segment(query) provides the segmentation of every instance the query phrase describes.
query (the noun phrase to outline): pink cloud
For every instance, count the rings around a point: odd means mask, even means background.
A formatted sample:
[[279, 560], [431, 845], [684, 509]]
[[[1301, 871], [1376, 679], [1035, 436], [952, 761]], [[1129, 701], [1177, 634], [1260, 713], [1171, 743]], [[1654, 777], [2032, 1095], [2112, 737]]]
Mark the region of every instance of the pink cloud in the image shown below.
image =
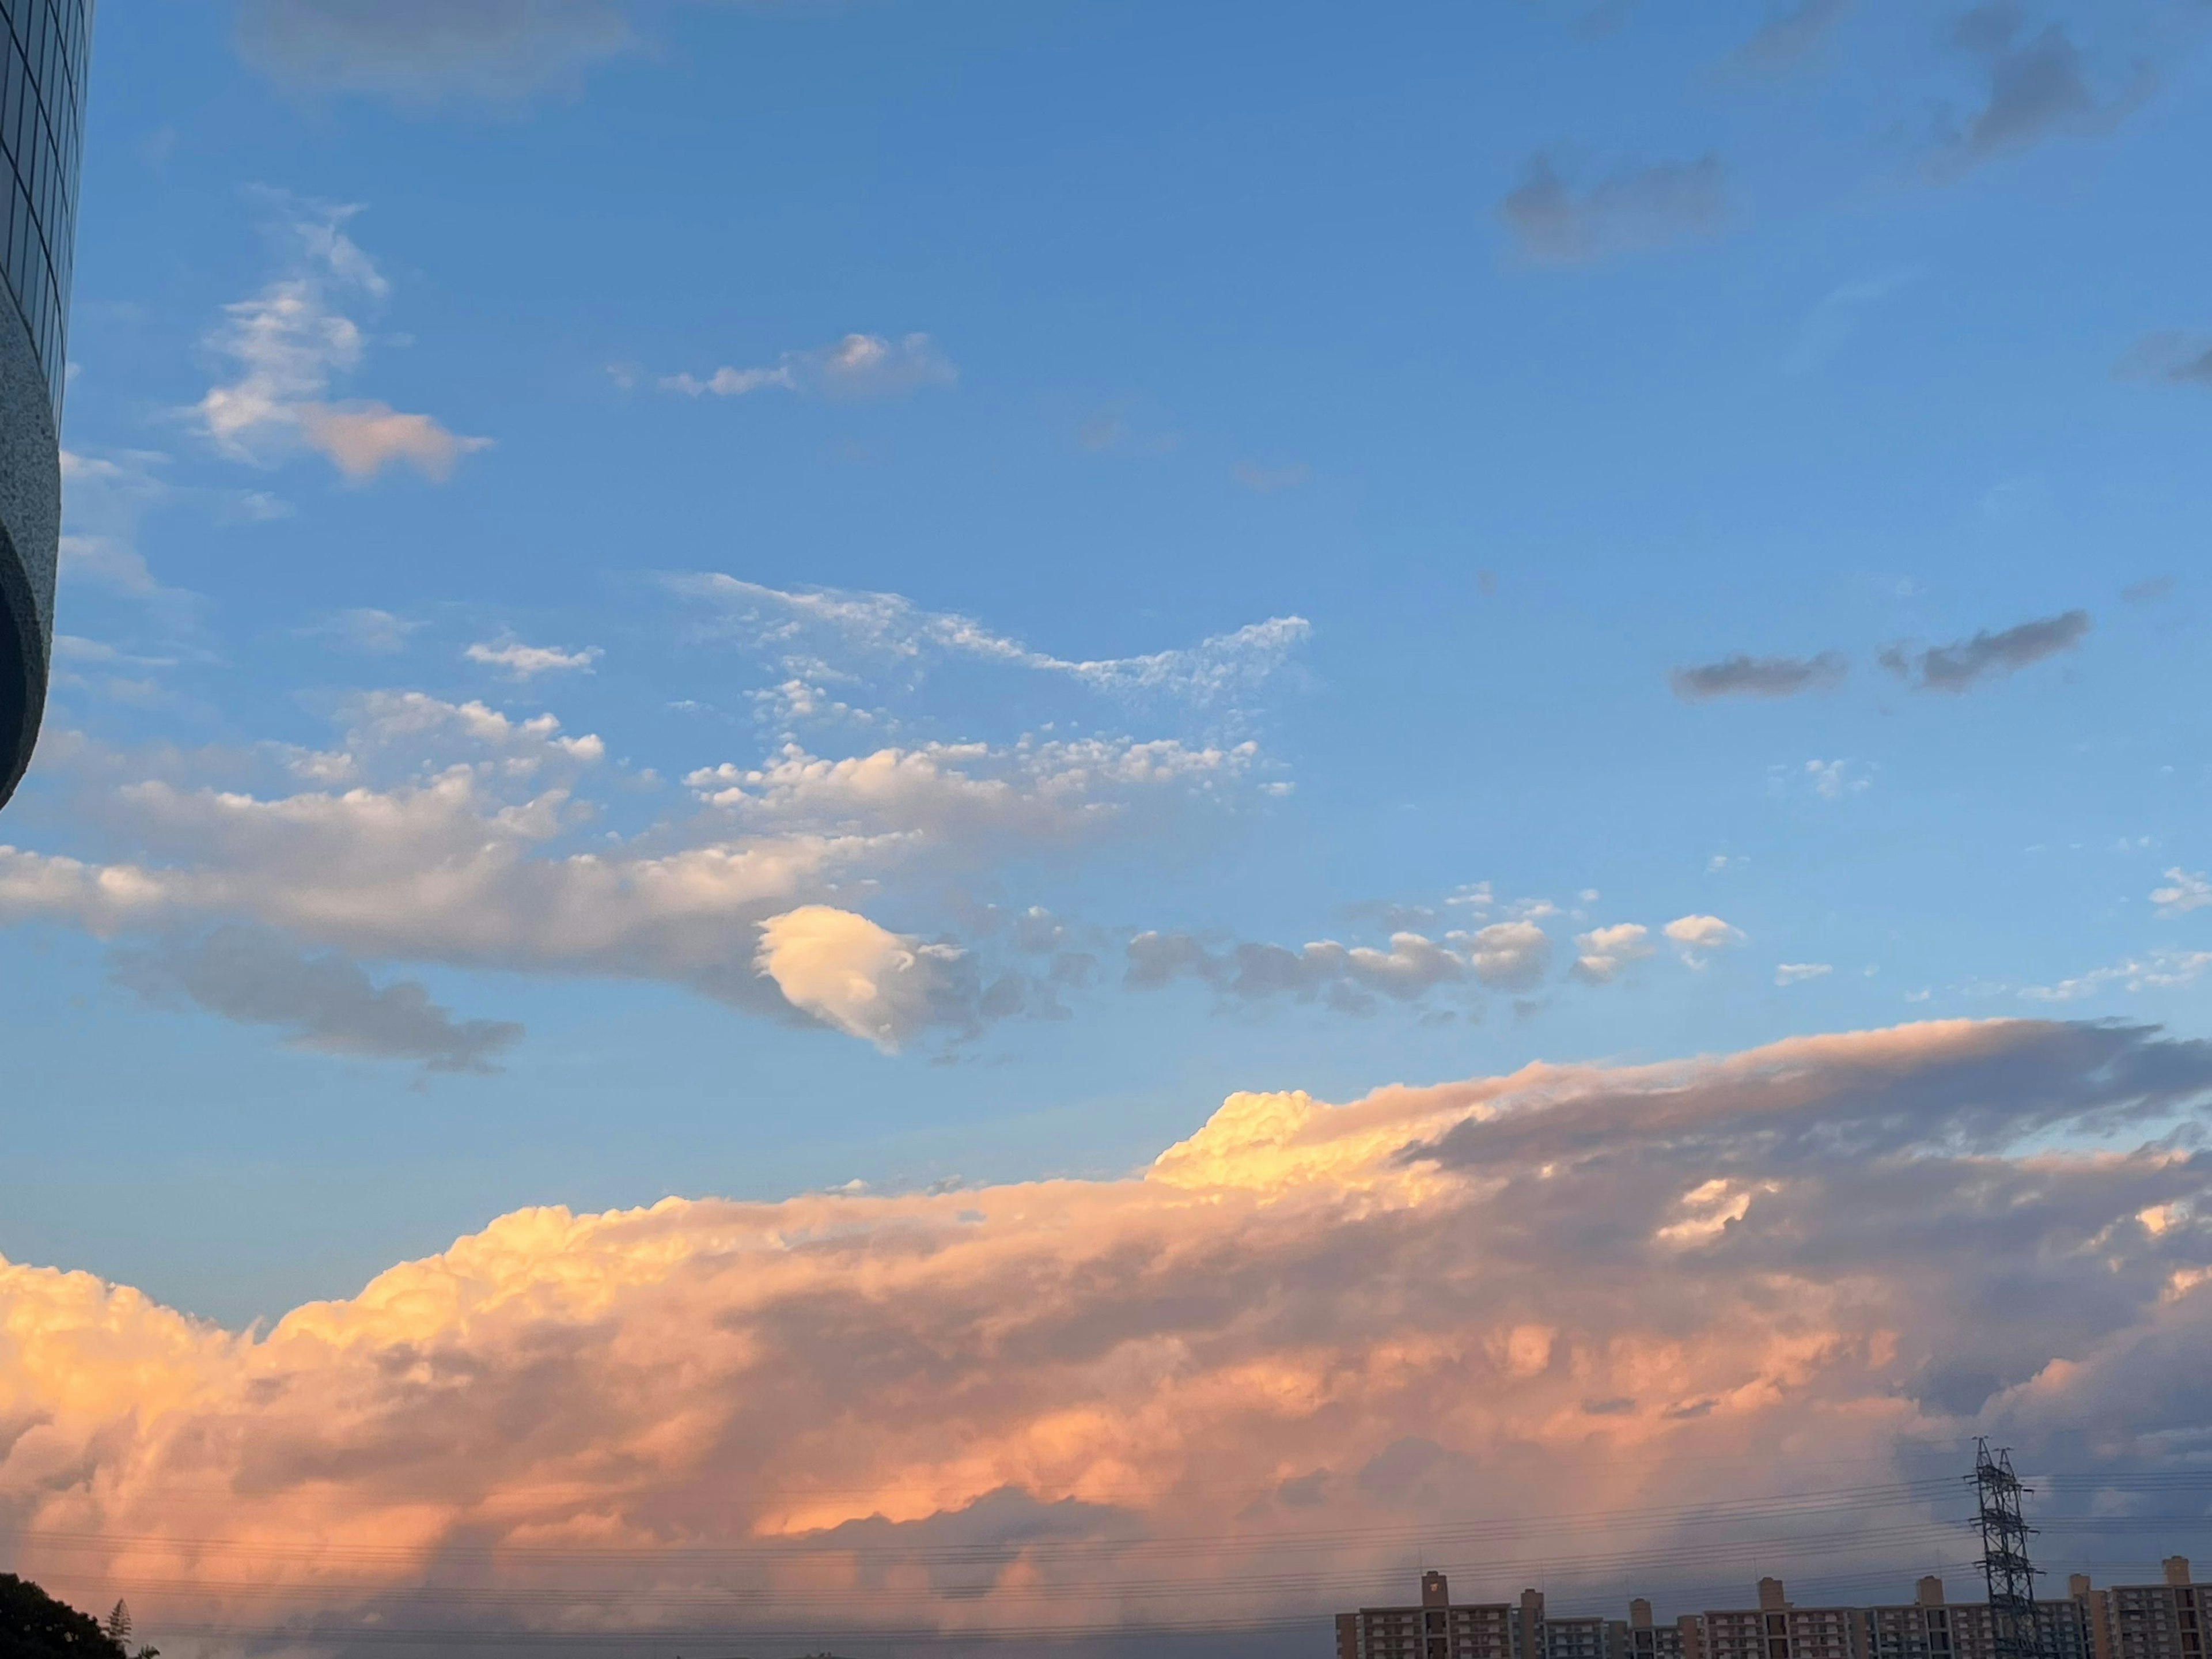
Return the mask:
[[[392, 1625], [741, 1631], [1085, 1629], [1323, 1610], [1400, 1589], [1410, 1540], [1464, 1554], [1455, 1589], [1503, 1596], [1543, 1565], [1555, 1589], [1621, 1580], [1733, 1540], [1763, 1571], [1917, 1572], [1952, 1547], [1927, 1502], [1700, 1527], [1679, 1505], [1893, 1479], [1986, 1427], [2028, 1449], [2093, 1420], [2106, 1459], [2195, 1422], [2212, 1304], [2206, 1164], [2164, 1137], [2212, 1088], [2212, 1054], [2141, 1028], [1962, 1021], [1796, 1040], [1731, 1056], [1637, 1067], [1553, 1066], [1328, 1107], [1299, 1094], [1239, 1095], [1139, 1176], [902, 1196], [684, 1201], [599, 1215], [527, 1210], [257, 1334], [222, 1332], [84, 1275], [0, 1263], [0, 1523], [20, 1527], [16, 1566], [66, 1594], [129, 1595], [142, 1626], [327, 1629], [373, 1614]], [[1545, 1516], [1608, 1511], [1570, 1528]]]

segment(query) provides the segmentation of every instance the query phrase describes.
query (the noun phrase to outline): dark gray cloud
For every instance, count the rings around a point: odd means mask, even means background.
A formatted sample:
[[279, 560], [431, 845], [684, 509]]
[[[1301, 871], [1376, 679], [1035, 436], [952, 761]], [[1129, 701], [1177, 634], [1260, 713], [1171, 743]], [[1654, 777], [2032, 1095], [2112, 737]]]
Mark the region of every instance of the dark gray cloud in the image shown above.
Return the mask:
[[1848, 672], [1848, 661], [1839, 652], [1826, 651], [1808, 659], [1782, 656], [1757, 657], [1739, 653], [1715, 662], [1675, 669], [1668, 678], [1676, 696], [1693, 702], [1729, 696], [1786, 697], [1838, 684]]
[[1796, 0], [1796, 3], [1779, 6], [1736, 55], [1735, 61], [1743, 67], [1766, 70], [1783, 68], [1798, 61], [1812, 50], [1848, 9], [1851, 0]]
[[2092, 627], [2088, 611], [2078, 610], [2031, 621], [1996, 633], [1978, 632], [1969, 639], [1914, 652], [1901, 647], [1890, 647], [1881, 654], [1881, 663], [1919, 690], [1961, 693], [1989, 677], [2006, 675], [2076, 646]]
[[1499, 214], [1525, 254], [1543, 263], [1573, 264], [1665, 245], [1716, 230], [1723, 216], [1725, 203], [1723, 169], [1716, 155], [1686, 162], [1668, 162], [1618, 172], [1577, 194], [1549, 154], [1540, 153], [1529, 160], [1520, 184], [1502, 199]]
[[188, 1002], [234, 1021], [286, 1028], [293, 1046], [336, 1054], [417, 1062], [428, 1072], [486, 1074], [497, 1069], [492, 1059], [514, 1046], [525, 1033], [519, 1023], [457, 1019], [417, 982], [402, 979], [378, 988], [359, 965], [338, 954], [305, 955], [271, 933], [231, 925], [202, 935], [116, 952], [113, 977], [149, 1001], [169, 1006]]
[[624, 50], [634, 41], [627, 7], [617, 0], [242, 0], [238, 23], [240, 45], [249, 60], [282, 81], [301, 86], [428, 100], [453, 95], [509, 99], [571, 78], [590, 63]]
[[2118, 366], [2118, 372], [2124, 376], [2154, 380], [2178, 385], [2212, 387], [2212, 343], [2199, 336], [2165, 331], [2141, 339]]
[[1986, 0], [1960, 15], [1951, 28], [1951, 45], [1980, 61], [1984, 81], [1978, 108], [1947, 134], [1942, 160], [1948, 167], [1970, 166], [1996, 156], [2027, 149], [2056, 133], [2112, 125], [2143, 100], [2152, 84], [2148, 70], [2138, 69], [2130, 84], [2100, 95], [2080, 47], [2063, 23], [2032, 27], [2027, 8], [2018, 0]]
[[1279, 999], [1310, 1003], [1318, 1000], [1341, 1012], [1366, 1014], [1378, 1007], [1377, 995], [1411, 1004], [1441, 987], [1480, 985], [1499, 989], [1526, 989], [1541, 980], [1552, 963], [1553, 942], [1534, 923], [1518, 920], [1448, 934], [1441, 944], [1413, 931], [1394, 932], [1386, 949], [1321, 940], [1294, 949], [1270, 943], [1245, 941], [1215, 947], [1187, 933], [1139, 933], [1126, 946], [1125, 988], [1157, 990], [1182, 978], [1200, 981], [1230, 1000], [1251, 1003]]

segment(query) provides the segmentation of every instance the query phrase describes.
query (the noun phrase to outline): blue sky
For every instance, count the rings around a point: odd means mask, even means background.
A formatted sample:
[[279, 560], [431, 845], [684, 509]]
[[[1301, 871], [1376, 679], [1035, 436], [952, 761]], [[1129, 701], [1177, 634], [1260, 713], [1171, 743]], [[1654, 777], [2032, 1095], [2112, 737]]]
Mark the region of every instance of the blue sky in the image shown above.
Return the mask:
[[2202, 159], [2212, 144], [2202, 6], [1592, 5], [714, 4], [489, 6], [441, 38], [414, 6], [140, 0], [100, 19], [71, 343], [63, 647], [41, 757], [0, 833], [0, 1040], [11, 1057], [0, 1255], [93, 1270], [233, 1324], [357, 1285], [514, 1207], [1123, 1171], [1192, 1131], [1232, 1089], [1304, 1089], [1328, 1100], [1558, 1060], [1650, 1060], [1936, 1016], [2125, 1017], [2200, 1036], [2211, 938], [2202, 548], [2212, 506]]

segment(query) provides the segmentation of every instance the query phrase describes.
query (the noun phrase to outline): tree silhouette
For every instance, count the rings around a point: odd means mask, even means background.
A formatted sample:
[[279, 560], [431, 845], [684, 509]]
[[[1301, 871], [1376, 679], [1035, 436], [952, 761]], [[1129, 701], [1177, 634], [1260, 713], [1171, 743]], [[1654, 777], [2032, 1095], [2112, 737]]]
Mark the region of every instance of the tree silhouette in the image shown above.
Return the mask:
[[97, 1620], [49, 1596], [40, 1587], [11, 1574], [0, 1574], [0, 1659], [131, 1659], [120, 1643], [112, 1639]]

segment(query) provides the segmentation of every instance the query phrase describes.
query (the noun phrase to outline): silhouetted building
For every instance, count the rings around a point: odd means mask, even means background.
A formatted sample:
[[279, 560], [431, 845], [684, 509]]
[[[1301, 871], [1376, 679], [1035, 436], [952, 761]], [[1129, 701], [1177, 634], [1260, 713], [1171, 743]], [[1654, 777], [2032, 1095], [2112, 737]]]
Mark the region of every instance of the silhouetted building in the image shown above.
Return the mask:
[[88, 49], [94, 0], [0, 0], [6, 38], [0, 48], [0, 156], [4, 161], [7, 202], [0, 212], [0, 270], [9, 304], [0, 305], [0, 805], [11, 795], [29, 759], [44, 709], [50, 661], [60, 514], [59, 422], [66, 372], [65, 344]]
[[[1531, 1589], [1514, 1602], [1453, 1604], [1443, 1573], [1425, 1573], [1419, 1607], [1368, 1608], [1337, 1616], [1337, 1659], [1996, 1659], [1996, 1621], [1986, 1601], [1949, 1602], [1940, 1577], [1922, 1577], [1911, 1603], [1865, 1607], [1796, 1607], [1779, 1579], [1760, 1578], [1756, 1607], [1683, 1614], [1671, 1625], [1656, 1623], [1649, 1600], [1633, 1600], [1626, 1621], [1599, 1615], [1547, 1613], [1543, 1592]], [[2070, 1577], [2068, 1595], [2034, 1602], [2036, 1641], [2040, 1659], [2205, 1659], [2202, 1599], [2185, 1557], [2164, 1561], [2162, 1584], [2094, 1589], [2085, 1574]]]
[[1338, 1659], [1539, 1659], [1540, 1651], [1524, 1646], [1523, 1625], [1540, 1641], [1543, 1625], [1541, 1594], [1533, 1590], [1525, 1593], [1521, 1603], [1454, 1604], [1449, 1601], [1447, 1578], [1440, 1572], [1426, 1572], [1421, 1579], [1421, 1601], [1418, 1606], [1365, 1608], [1336, 1616]]

